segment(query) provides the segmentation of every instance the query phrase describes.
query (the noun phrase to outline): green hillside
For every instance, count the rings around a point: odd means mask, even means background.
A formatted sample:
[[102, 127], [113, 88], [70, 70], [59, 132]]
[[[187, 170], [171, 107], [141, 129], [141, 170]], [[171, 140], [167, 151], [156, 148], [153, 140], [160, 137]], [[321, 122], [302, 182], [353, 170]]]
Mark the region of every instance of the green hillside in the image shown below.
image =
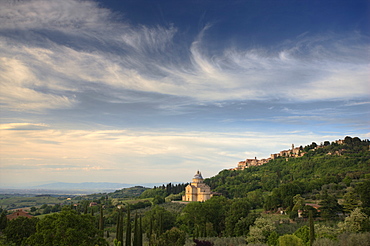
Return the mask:
[[301, 148], [306, 154], [302, 157], [279, 157], [263, 165], [247, 168], [243, 170], [224, 170], [214, 177], [204, 180], [214, 192], [217, 192], [229, 198], [236, 198], [247, 197], [255, 207], [264, 207], [269, 210], [281, 207], [287, 208], [293, 206], [293, 196], [300, 194], [307, 199], [315, 200], [319, 198], [319, 194], [326, 190], [330, 190], [330, 193], [339, 196], [343, 195], [348, 187], [355, 186], [358, 182], [370, 179], [370, 161], [369, 140], [361, 140], [357, 138], [346, 137], [343, 144], [325, 142], [325, 145], [317, 146], [315, 143]]

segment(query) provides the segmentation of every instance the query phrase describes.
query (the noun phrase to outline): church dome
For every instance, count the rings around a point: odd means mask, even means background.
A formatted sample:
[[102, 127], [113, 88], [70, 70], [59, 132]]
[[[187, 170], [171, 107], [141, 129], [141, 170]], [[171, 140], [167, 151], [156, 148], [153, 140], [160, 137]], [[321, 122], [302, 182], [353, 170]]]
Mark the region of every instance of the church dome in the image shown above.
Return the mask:
[[196, 174], [195, 174], [193, 179], [202, 179], [203, 181], [203, 178], [199, 170], [198, 170]]

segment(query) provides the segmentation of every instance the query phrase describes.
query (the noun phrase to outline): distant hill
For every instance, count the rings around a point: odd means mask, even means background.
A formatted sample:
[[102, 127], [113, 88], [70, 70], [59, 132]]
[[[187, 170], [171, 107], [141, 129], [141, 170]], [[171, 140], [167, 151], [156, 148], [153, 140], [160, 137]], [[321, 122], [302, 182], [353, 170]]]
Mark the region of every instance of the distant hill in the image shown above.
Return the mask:
[[120, 183], [100, 182], [93, 182], [73, 183], [60, 182], [56, 182], [54, 183], [44, 184], [31, 187], [29, 188], [32, 189], [44, 189], [65, 190], [92, 190], [99, 189], [97, 190], [112, 189], [118, 189], [127, 188], [132, 186], [132, 184]]
[[114, 198], [118, 198], [135, 197], [139, 197], [144, 191], [149, 189], [149, 188], [141, 186], [134, 186], [136, 187], [125, 188], [118, 190], [117, 190], [114, 192], [107, 194], [111, 197]]

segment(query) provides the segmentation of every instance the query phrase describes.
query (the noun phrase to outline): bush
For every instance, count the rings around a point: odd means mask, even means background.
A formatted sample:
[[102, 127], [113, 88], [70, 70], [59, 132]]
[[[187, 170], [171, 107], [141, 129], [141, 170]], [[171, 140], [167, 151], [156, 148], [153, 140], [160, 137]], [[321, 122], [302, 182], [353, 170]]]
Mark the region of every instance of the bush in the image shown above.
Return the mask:
[[278, 240], [278, 245], [281, 246], [303, 246], [305, 245], [302, 239], [301, 239], [294, 235], [290, 235], [288, 234], [286, 235], [280, 236]]
[[338, 242], [332, 240], [328, 238], [322, 238], [315, 240], [313, 244], [313, 246], [338, 246]]
[[193, 240], [196, 246], [214, 246], [214, 243], [210, 242], [211, 241], [201, 240], [195, 239]]
[[338, 236], [339, 245], [342, 246], [369, 246], [370, 244], [370, 233], [368, 232], [366, 233], [350, 233], [352, 234], [345, 233]]
[[175, 227], [171, 228], [173, 229], [167, 231], [163, 234], [160, 237], [160, 241], [159, 245], [168, 246], [166, 245], [178, 246], [182, 246], [185, 244], [186, 238], [186, 233]]
[[160, 204], [165, 203], [165, 199], [162, 197], [158, 195], [157, 196], [156, 195], [152, 201], [154, 205], [156, 205]]

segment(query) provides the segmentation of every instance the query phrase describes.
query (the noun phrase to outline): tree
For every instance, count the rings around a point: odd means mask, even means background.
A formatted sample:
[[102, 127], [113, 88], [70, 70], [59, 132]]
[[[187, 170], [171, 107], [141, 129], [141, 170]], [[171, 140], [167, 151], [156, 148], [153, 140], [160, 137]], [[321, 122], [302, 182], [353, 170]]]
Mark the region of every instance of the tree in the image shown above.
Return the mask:
[[51, 212], [57, 212], [61, 211], [61, 207], [60, 204], [56, 204], [52, 207], [51, 208]]
[[122, 245], [121, 241], [119, 241], [116, 239], [114, 239], [113, 242], [114, 246], [122, 246]]
[[7, 220], [6, 216], [6, 212], [4, 211], [2, 211], [0, 215], [0, 231], [1, 231], [6, 228], [8, 220]]
[[303, 218], [309, 218], [309, 213], [312, 213], [313, 218], [319, 217], [320, 215], [320, 214], [317, 209], [309, 205], [305, 205], [303, 208], [302, 214], [301, 214]]
[[140, 196], [142, 198], [153, 198], [157, 196], [159, 196], [163, 198], [167, 195], [167, 193], [165, 189], [159, 188], [154, 188], [152, 189], [148, 189], [143, 192]]
[[236, 224], [234, 230], [235, 235], [242, 236], [248, 235], [250, 226], [254, 224], [255, 220], [259, 217], [260, 217], [260, 214], [253, 212], [254, 213], [249, 213], [247, 217], [243, 218], [240, 219]]
[[159, 246], [169, 246], [167, 245], [176, 246], [181, 246], [185, 245], [186, 237], [186, 233], [175, 227], [174, 226], [171, 230], [167, 230], [164, 234], [162, 234], [159, 240]]
[[155, 235], [159, 237], [163, 232], [172, 228], [175, 224], [175, 218], [174, 214], [159, 206], [156, 206], [144, 214], [143, 221], [143, 226], [146, 233], [150, 234], [150, 228], [152, 229], [152, 233], [157, 234]]
[[139, 222], [138, 215], [136, 212], [134, 223], [134, 231], [133, 246], [142, 246], [142, 237], [141, 220], [141, 216]]
[[363, 212], [370, 216], [370, 179], [367, 180], [357, 185], [356, 188], [357, 193], [360, 195], [360, 199], [362, 204], [363, 210]]
[[126, 229], [126, 240], [125, 245], [127, 246], [131, 246], [131, 231], [132, 233], [131, 226], [131, 221], [130, 212], [130, 208], [131, 207], [127, 206], [127, 212]]
[[39, 219], [35, 218], [19, 217], [18, 218], [8, 221], [8, 223], [6, 227], [3, 231], [4, 234], [9, 242], [15, 243], [17, 245], [22, 245], [27, 239], [27, 238], [36, 233], [36, 226], [39, 220]]
[[316, 240], [322, 238], [327, 238], [332, 240], [336, 240], [339, 233], [339, 229], [338, 231], [336, 228], [322, 224], [315, 224], [314, 226], [315, 236], [315, 240], [314, 245], [316, 244]]
[[344, 139], [344, 143], [350, 145], [352, 144], [352, 138], [350, 136], [346, 136]]
[[273, 221], [270, 219], [262, 217], [256, 219], [255, 224], [255, 225], [250, 227], [249, 234], [247, 238], [247, 242], [250, 243], [257, 243], [255, 244], [261, 243], [265, 243], [271, 232], [275, 230], [276, 228]]
[[46, 206], [43, 211], [43, 214], [48, 214], [52, 212], [52, 207], [50, 206]]
[[333, 195], [329, 195], [325, 190], [322, 201], [319, 204], [322, 206], [320, 207], [321, 213], [321, 217], [324, 219], [330, 220], [335, 218], [338, 217], [338, 213], [342, 211], [342, 207], [339, 205], [337, 200], [335, 196]]
[[261, 189], [256, 189], [258, 190], [251, 191], [247, 193], [247, 197], [253, 209], [254, 208], [258, 208], [263, 206], [263, 193]]
[[55, 246], [79, 245], [83, 246], [98, 245], [108, 245], [104, 238], [100, 237], [99, 231], [95, 225], [95, 219], [90, 215], [80, 214], [76, 211], [72, 210], [62, 210], [64, 211], [47, 216], [38, 222], [37, 226], [36, 233], [29, 237], [26, 243], [35, 246], [42, 246], [46, 245]]
[[103, 235], [104, 229], [104, 218], [103, 211], [103, 207], [104, 206], [100, 205], [100, 210], [99, 225], [99, 231], [100, 229]]
[[349, 187], [347, 192], [343, 197], [343, 210], [344, 212], [349, 214], [350, 213], [357, 207], [359, 206], [359, 197], [357, 193], [356, 193], [352, 187]]
[[294, 207], [293, 205], [292, 211], [295, 211], [302, 210], [305, 204], [305, 199], [299, 194], [298, 194], [293, 197], [293, 201]]
[[310, 231], [309, 227], [305, 225], [305, 226], [300, 227], [299, 229], [294, 232], [294, 235], [301, 239], [305, 245], [309, 245], [310, 241]]
[[141, 246], [143, 245], [143, 237], [142, 222], [142, 218], [140, 215], [139, 226], [139, 233], [138, 231], [139, 236], [139, 240], [138, 245]]
[[360, 208], [356, 208], [355, 210], [351, 212], [350, 216], [346, 217], [344, 222], [339, 222], [338, 226], [342, 232], [351, 232], [356, 233], [370, 230], [370, 221], [369, 217], [366, 214], [362, 212]]
[[278, 240], [279, 246], [304, 246], [304, 242], [298, 237], [294, 235], [285, 234], [287, 235], [280, 236]]
[[293, 197], [297, 195], [297, 194], [301, 194], [304, 190], [304, 184], [299, 182], [293, 181], [295, 182], [292, 182], [280, 185], [278, 188], [273, 189], [271, 196], [268, 197], [265, 204], [264, 205], [265, 210], [269, 210], [278, 208], [279, 207], [289, 208], [291, 209], [294, 205], [293, 201]]
[[[216, 196], [202, 203], [201, 209], [202, 208], [199, 220], [201, 227], [204, 228], [205, 236], [215, 236], [212, 234], [220, 235], [225, 228], [225, 219], [227, 212], [230, 216], [229, 202], [225, 197], [221, 196]], [[207, 224], [213, 226], [213, 229], [208, 227], [210, 229], [206, 231]], [[246, 212], [249, 213], [249, 208]]]
[[195, 246], [213, 246], [214, 244], [214, 243], [209, 241], [203, 240], [194, 239], [193, 241], [195, 244]]
[[226, 234], [230, 236], [240, 236], [243, 234], [237, 233], [236, 234], [235, 227], [240, 220], [242, 220], [247, 217], [249, 213], [251, 208], [250, 204], [248, 200], [244, 198], [245, 199], [240, 199], [234, 200], [230, 207], [225, 221], [226, 229]]
[[116, 238], [119, 243], [120, 241], [122, 245], [123, 243], [123, 215], [122, 208], [119, 208], [118, 211], [118, 213], [116, 227]]
[[161, 196], [157, 195], [153, 198], [152, 202], [155, 206], [156, 205], [160, 204], [165, 203], [165, 198]]
[[314, 227], [313, 212], [311, 211], [309, 211], [309, 240], [310, 244], [308, 245], [312, 246], [315, 240], [315, 231]]
[[269, 236], [267, 242], [268, 245], [271, 246], [277, 246], [278, 244], [279, 235], [276, 231], [272, 231]]

